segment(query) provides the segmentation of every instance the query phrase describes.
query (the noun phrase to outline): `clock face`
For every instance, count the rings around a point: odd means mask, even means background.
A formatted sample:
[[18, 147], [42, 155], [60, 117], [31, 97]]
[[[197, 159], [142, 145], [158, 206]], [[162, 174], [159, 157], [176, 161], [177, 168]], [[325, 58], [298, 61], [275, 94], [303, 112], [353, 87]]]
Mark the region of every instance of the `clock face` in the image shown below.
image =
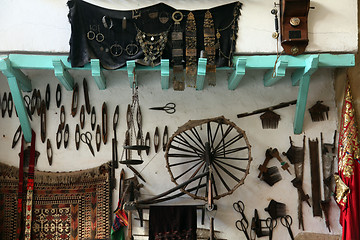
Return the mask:
[[290, 24], [294, 27], [301, 25], [300, 24], [300, 19], [297, 17], [292, 17], [290, 20]]

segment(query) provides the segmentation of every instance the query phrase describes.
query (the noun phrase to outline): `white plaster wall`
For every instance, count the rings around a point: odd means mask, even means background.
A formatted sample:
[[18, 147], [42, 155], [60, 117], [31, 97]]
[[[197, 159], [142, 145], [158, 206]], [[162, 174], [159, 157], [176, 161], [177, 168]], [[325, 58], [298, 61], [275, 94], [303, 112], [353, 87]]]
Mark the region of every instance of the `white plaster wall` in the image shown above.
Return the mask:
[[[66, 5], [67, 0], [19, 0], [15, 1], [5, 0], [0, 0], [0, 52], [22, 51], [33, 52], [69, 52], [70, 25], [67, 19], [68, 9]], [[357, 0], [344, 0], [340, 2], [336, 0], [312, 0], [310, 5], [316, 8], [309, 11], [309, 43], [306, 52], [357, 52]], [[271, 35], [274, 30], [274, 17], [269, 13], [273, 6], [273, 0], [243, 0], [242, 15], [239, 22], [239, 29], [236, 52], [244, 54], [276, 53], [276, 40], [272, 39]], [[108, 8], [126, 10], [139, 8], [154, 4], [161, 1], [143, 0], [124, 0], [120, 1], [110, 0], [89, 0], [88, 2]], [[177, 1], [165, 0], [166, 3], [180, 9], [204, 9], [231, 2], [233, 0], [200, 0], [196, 1], [188, 0], [181, 0]]]
[[[294, 177], [294, 171], [291, 166], [292, 176], [281, 170], [283, 180], [271, 187], [257, 178], [259, 165], [265, 159], [265, 150], [270, 147], [277, 147], [281, 153], [289, 148], [289, 136], [291, 136], [296, 146], [302, 146], [303, 135], [293, 135], [294, 106], [275, 111], [282, 116], [278, 129], [263, 129], [258, 115], [240, 119], [235, 118], [237, 114], [296, 99], [298, 87], [292, 87], [288, 76], [271, 87], [264, 87], [262, 80], [264, 71], [249, 71], [237, 89], [233, 91], [227, 90], [227, 78], [229, 74], [225, 72], [217, 72], [217, 87], [209, 87], [206, 82], [203, 92], [188, 87], [182, 92], [173, 91], [172, 87], [168, 90], [161, 90], [159, 72], [143, 72], [138, 75], [140, 104], [142, 108], [144, 132], [150, 131], [151, 138], [157, 125], [162, 136], [165, 124], [168, 126], [170, 136], [179, 127], [190, 119], [201, 119], [223, 115], [245, 130], [252, 148], [253, 160], [250, 171], [243, 185], [232, 194], [217, 201], [218, 209], [215, 218], [215, 229], [221, 232], [218, 236], [230, 240], [245, 239], [244, 235], [235, 228], [234, 223], [240, 217], [232, 208], [233, 201], [242, 200], [245, 204], [245, 212], [249, 221], [253, 217], [254, 209], [258, 209], [260, 218], [264, 219], [269, 216], [264, 210], [271, 199], [285, 203], [287, 207], [287, 211], [294, 219], [292, 229], [295, 236], [299, 233], [297, 217], [297, 192], [290, 182]], [[55, 137], [59, 121], [59, 111], [55, 103], [55, 89], [58, 82], [51, 71], [40, 71], [28, 70], [24, 72], [32, 79], [33, 88], [40, 88], [44, 97], [46, 84], [50, 83], [52, 92], [50, 109], [47, 114], [47, 137], [51, 139], [54, 154], [52, 167], [48, 165], [46, 154], [46, 144], [41, 143], [39, 117], [35, 116], [31, 124], [37, 135], [36, 148], [40, 153], [37, 169], [48, 171], [68, 171], [94, 167], [111, 160], [111, 142], [101, 146], [101, 151], [93, 157], [85, 144], [81, 144], [79, 152], [75, 150], [74, 135], [75, 126], [79, 121], [79, 114], [74, 118], [70, 115], [71, 93], [63, 89], [63, 102], [65, 106], [66, 120], [70, 127], [70, 142], [66, 151], [62, 146], [60, 150], [56, 149]], [[97, 108], [97, 122], [101, 124], [101, 106], [104, 100], [107, 104], [109, 115], [109, 140], [114, 136], [111, 126], [113, 112], [117, 103], [120, 107], [120, 120], [117, 134], [119, 142], [119, 156], [121, 156], [121, 144], [124, 140], [126, 125], [126, 109], [131, 100], [131, 89], [125, 72], [105, 72], [107, 79], [107, 90], [100, 91], [90, 76], [90, 72], [76, 70], [71, 73], [80, 85], [79, 106], [84, 104], [82, 85], [83, 76], [87, 78], [91, 97], [91, 104]], [[337, 124], [333, 85], [333, 71], [329, 69], [320, 69], [312, 76], [307, 105], [307, 110], [318, 100], [322, 100], [330, 107], [329, 120], [315, 123], [311, 121], [308, 111], [306, 110], [303, 128], [306, 140], [320, 138], [320, 132], [323, 132], [325, 143], [331, 143]], [[155, 195], [174, 187], [165, 165], [164, 153], [160, 151], [156, 155], [152, 147], [150, 156], [143, 155], [144, 163], [136, 167], [147, 181], [141, 191], [143, 198]], [[0, 117], [0, 161], [18, 167], [20, 144], [11, 150], [12, 137], [19, 124], [15, 114], [12, 119]], [[312, 216], [312, 209], [303, 204], [305, 232], [329, 233], [322, 218]], [[341, 227], [338, 223], [339, 209], [332, 200], [330, 213], [332, 234], [341, 234]], [[172, 115], [146, 110], [153, 106], [160, 106], [168, 102], [177, 103], [176, 113]], [[306, 145], [304, 189], [311, 196], [311, 182], [308, 146]], [[279, 222], [272, 239], [283, 240], [289, 239], [287, 230]], [[0, 73], [0, 92], [9, 91], [6, 78]], [[183, 197], [177, 201], [166, 203], [191, 204], [198, 203], [187, 197]], [[141, 229], [139, 223], [135, 221], [134, 233], [141, 234], [147, 232], [147, 224]], [[200, 223], [200, 212], [198, 212], [198, 227], [209, 228], [209, 222], [206, 218], [204, 227]], [[86, 116], [85, 130], [91, 130], [88, 114]], [[125, 168], [127, 177], [132, 176], [132, 172]], [[275, 159], [270, 164], [279, 166]], [[114, 199], [113, 206], [117, 205], [117, 199]], [[120, 168], [115, 173], [118, 178]], [[114, 196], [118, 196], [116, 188]]]

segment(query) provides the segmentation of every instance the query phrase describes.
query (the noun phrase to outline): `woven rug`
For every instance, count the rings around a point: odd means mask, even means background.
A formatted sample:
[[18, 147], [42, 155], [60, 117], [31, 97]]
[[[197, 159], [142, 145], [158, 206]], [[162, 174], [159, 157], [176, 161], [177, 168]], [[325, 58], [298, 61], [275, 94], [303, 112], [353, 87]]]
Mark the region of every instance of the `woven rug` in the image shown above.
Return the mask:
[[[109, 239], [110, 235], [110, 180], [109, 178], [110, 168], [108, 164], [104, 164], [99, 167], [82, 171], [61, 173], [57, 172], [35, 172], [35, 184], [33, 206], [32, 239], [51, 239], [56, 240], [69, 239], [73, 240], [96, 239]], [[18, 168], [13, 167], [0, 163], [0, 239], [10, 240], [15, 239], [16, 233], [17, 201], [18, 175]]]

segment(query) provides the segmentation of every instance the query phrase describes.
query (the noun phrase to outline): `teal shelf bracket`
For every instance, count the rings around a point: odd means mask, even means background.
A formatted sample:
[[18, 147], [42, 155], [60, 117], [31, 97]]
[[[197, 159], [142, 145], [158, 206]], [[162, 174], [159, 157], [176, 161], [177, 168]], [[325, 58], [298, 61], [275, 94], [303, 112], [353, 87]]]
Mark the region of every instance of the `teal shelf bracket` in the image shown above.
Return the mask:
[[198, 61], [197, 77], [196, 82], [196, 90], [203, 90], [204, 86], [205, 77], [206, 75], [206, 71], [207, 59], [205, 58], [199, 58]]
[[163, 90], [168, 89], [169, 89], [169, 59], [161, 59], [161, 86]]
[[65, 67], [64, 63], [59, 59], [55, 60], [52, 60], [55, 75], [65, 88], [69, 91], [73, 90], [74, 83], [74, 79], [73, 78], [70, 74]]
[[284, 77], [286, 72], [286, 68], [288, 67], [288, 61], [283, 60], [279, 60], [276, 64], [275, 69], [275, 76], [273, 76], [273, 70], [269, 70], [265, 73], [264, 78], [264, 86], [271, 86]]
[[319, 55], [311, 55], [304, 61], [305, 63], [305, 67], [301, 69], [296, 70], [292, 75], [291, 78], [293, 87], [294, 86], [300, 85], [299, 84], [300, 79], [306, 76], [310, 76], [318, 69], [319, 61]]
[[231, 90], [235, 90], [244, 76], [246, 71], [246, 58], [238, 58], [235, 65], [235, 69], [231, 75], [228, 81], [228, 89]]
[[5, 58], [0, 59], [0, 69], [7, 78], [16, 78], [20, 86], [23, 91], [30, 92], [32, 91], [32, 87], [31, 80], [19, 69], [17, 69], [13, 68], [12, 64], [8, 57], [3, 57]]
[[105, 90], [106, 88], [106, 79], [102, 71], [100, 66], [100, 62], [99, 59], [91, 59], [91, 69], [92, 75], [97, 85], [100, 90]]
[[311, 75], [317, 70], [319, 62], [319, 56], [315, 55], [311, 55], [308, 59], [305, 60], [305, 68], [297, 70], [293, 73], [292, 78], [292, 83], [299, 83], [299, 86], [296, 109], [294, 120], [294, 134], [301, 134], [303, 128], [304, 116], [306, 108], [307, 98], [308, 94]]
[[10, 90], [12, 94], [13, 100], [15, 107], [21, 126], [25, 141], [27, 142], [31, 142], [32, 135], [32, 131], [28, 115], [26, 109], [22, 93], [20, 87], [25, 91], [31, 91], [32, 88], [30, 79], [27, 78], [21, 70], [12, 68], [12, 65], [9, 59], [7, 57], [0, 59], [0, 71], [2, 71], [7, 78]]
[[126, 62], [127, 68], [128, 77], [130, 85], [131, 89], [133, 86], [134, 80], [135, 82], [136, 87], [138, 85], [137, 81], [136, 72], [135, 74], [135, 69], [136, 63], [135, 65], [135, 60], [131, 60]]

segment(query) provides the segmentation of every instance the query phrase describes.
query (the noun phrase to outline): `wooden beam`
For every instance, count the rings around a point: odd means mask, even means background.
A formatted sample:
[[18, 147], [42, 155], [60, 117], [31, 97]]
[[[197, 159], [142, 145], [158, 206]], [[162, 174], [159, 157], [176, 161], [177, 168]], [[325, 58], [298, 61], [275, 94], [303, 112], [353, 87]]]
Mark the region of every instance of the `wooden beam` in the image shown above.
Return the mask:
[[161, 59], [161, 86], [163, 90], [168, 89], [169, 89], [169, 59]]
[[264, 76], [264, 86], [270, 86], [274, 84], [285, 76], [286, 70], [286, 69], [288, 66], [288, 61], [284, 60], [278, 60], [278, 61], [275, 66], [275, 72], [272, 70], [267, 71]]
[[235, 69], [231, 75], [228, 81], [228, 89], [231, 90], [235, 90], [245, 74], [246, 70], [246, 58], [238, 58], [235, 65]]
[[138, 85], [137, 80], [136, 74], [135, 71], [135, 60], [131, 60], [126, 62], [127, 64], [127, 70], [129, 82], [131, 88], [133, 88], [134, 80], [135, 82], [135, 86], [137, 86]]
[[302, 78], [305, 76], [309, 76], [309, 77], [318, 69], [319, 61], [319, 55], [312, 55], [310, 56], [305, 61], [305, 66], [303, 69], [299, 69], [295, 71], [292, 75], [291, 80], [292, 78], [292, 85], [294, 86], [298, 85], [299, 82], [301, 78]]
[[32, 135], [32, 131], [30, 123], [29, 118], [24, 102], [23, 96], [19, 88], [19, 83], [16, 77], [7, 77], [10, 90], [11, 91], [15, 107], [19, 119], [23, 134], [24, 134], [24, 138], [27, 143], [31, 142]]
[[306, 106], [308, 93], [310, 81], [310, 76], [304, 76], [304, 77], [300, 79], [299, 89], [298, 94], [294, 122], [294, 134], [301, 134], [303, 127], [304, 117]]
[[68, 91], [72, 91], [74, 86], [74, 80], [65, 67], [62, 60], [60, 59], [54, 59], [56, 60], [52, 60], [55, 75], [62, 84]]
[[7, 78], [16, 78], [22, 90], [28, 92], [32, 91], [32, 89], [31, 80], [19, 69], [17, 69], [13, 68], [12, 64], [8, 57], [4, 57], [0, 59], [0, 69]]
[[206, 75], [206, 71], [207, 59], [205, 58], [199, 58], [198, 61], [197, 77], [196, 82], [196, 90], [203, 90], [204, 86], [205, 77]]
[[106, 79], [102, 71], [100, 66], [100, 62], [99, 59], [91, 59], [91, 69], [92, 75], [97, 85], [100, 90], [105, 90], [106, 88]]

